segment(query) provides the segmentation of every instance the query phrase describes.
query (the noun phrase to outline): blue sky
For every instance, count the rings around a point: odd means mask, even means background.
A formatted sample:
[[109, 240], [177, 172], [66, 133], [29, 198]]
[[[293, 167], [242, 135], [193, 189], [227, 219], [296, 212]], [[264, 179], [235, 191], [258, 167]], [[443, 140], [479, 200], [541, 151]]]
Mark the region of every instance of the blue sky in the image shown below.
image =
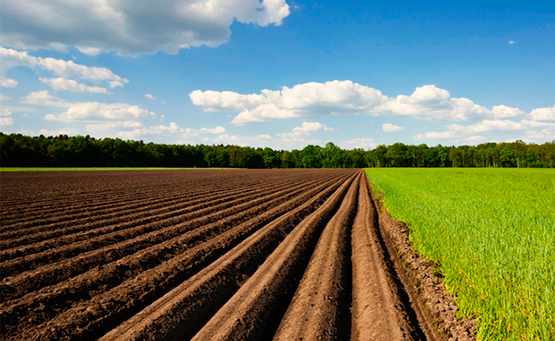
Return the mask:
[[397, 142], [454, 145], [521, 140], [538, 143], [555, 140], [555, 1], [468, 1], [461, 3], [438, 1], [326, 1], [310, 2], [283, 0], [168, 0], [148, 3], [125, 0], [65, 1], [2, 0], [0, 28], [0, 132], [18, 132], [32, 136], [64, 133], [171, 143], [234, 144], [289, 149], [331, 141], [345, 148], [368, 148]]

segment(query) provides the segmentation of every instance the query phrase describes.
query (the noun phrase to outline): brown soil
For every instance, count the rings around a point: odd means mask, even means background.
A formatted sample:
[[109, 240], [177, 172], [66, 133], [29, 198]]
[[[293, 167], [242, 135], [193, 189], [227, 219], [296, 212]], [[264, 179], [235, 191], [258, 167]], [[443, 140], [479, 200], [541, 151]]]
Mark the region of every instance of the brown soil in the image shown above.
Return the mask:
[[141, 340], [146, 339], [193, 340], [305, 340], [309, 339], [404, 340], [470, 339], [473, 323], [455, 320], [456, 305], [443, 290], [429, 263], [419, 259], [406, 242], [403, 226], [391, 220], [382, 207], [379, 218], [363, 172], [355, 170], [169, 170], [165, 171], [138, 171], [1, 173], [0, 271], [2, 275], [0, 313], [2, 338], [6, 340]]

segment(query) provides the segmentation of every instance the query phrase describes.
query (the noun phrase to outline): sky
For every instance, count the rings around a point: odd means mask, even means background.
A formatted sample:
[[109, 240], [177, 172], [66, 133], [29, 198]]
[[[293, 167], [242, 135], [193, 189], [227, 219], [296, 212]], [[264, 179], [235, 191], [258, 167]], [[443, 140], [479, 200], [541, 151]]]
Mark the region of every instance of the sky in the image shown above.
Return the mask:
[[555, 140], [555, 1], [397, 1], [185, 0], [136, 1], [128, 0], [2, 0], [0, 11], [0, 132], [34, 136], [66, 134], [127, 139], [170, 144], [231, 144], [289, 150], [332, 142], [343, 148], [372, 149], [381, 144], [475, 145], [486, 142], [506, 142], [518, 140], [537, 144]]

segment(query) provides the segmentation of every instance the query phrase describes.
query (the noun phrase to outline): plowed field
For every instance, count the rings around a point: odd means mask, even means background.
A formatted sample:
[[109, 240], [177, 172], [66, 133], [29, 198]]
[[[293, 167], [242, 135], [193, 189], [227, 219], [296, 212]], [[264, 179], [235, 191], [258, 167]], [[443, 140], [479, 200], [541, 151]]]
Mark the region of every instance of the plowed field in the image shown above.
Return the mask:
[[1, 306], [2, 337], [7, 340], [141, 340], [145, 339], [204, 340], [303, 340], [311, 339], [398, 340], [433, 338], [400, 280], [379, 228], [376, 210], [363, 172], [354, 170], [169, 170], [161, 171], [2, 173], [2, 204], [0, 236]]

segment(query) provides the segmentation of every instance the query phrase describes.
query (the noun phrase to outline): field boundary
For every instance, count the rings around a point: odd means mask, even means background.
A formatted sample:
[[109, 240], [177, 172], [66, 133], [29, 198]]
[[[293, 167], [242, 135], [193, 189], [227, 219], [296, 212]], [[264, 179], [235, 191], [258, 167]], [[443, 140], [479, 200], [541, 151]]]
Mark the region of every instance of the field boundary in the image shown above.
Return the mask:
[[410, 244], [408, 239], [409, 229], [404, 223], [393, 219], [383, 201], [385, 194], [373, 183], [369, 180], [370, 193], [379, 216], [379, 228], [384, 239], [387, 251], [394, 262], [395, 269], [410, 298], [412, 304], [416, 311], [421, 326], [427, 329], [426, 334], [433, 334], [437, 340], [462, 340], [467, 341], [476, 340], [473, 336], [476, 332], [476, 321], [468, 319], [457, 319], [456, 314], [458, 308], [452, 295], [444, 288], [441, 278], [437, 273], [437, 265], [432, 261], [419, 256]]

